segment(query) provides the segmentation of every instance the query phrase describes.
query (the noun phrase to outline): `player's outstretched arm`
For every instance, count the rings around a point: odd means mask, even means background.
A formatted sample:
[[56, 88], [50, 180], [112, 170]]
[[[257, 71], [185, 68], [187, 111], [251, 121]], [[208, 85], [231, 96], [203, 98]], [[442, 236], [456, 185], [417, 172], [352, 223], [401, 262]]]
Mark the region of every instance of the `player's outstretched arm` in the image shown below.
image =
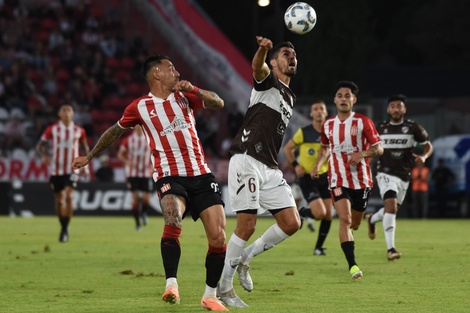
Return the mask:
[[106, 149], [114, 143], [122, 134], [125, 130], [116, 123], [105, 131], [96, 144], [92, 150], [85, 156], [80, 156], [74, 159], [72, 165], [73, 169], [78, 169], [83, 167], [87, 165], [94, 157]]

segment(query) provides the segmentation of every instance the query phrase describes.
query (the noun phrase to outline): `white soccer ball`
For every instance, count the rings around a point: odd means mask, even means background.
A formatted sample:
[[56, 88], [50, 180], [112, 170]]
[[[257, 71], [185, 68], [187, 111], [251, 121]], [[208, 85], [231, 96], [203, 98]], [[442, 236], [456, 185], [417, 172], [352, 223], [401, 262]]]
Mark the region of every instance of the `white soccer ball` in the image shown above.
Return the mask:
[[312, 6], [304, 2], [296, 2], [288, 7], [285, 13], [284, 18], [285, 23], [288, 29], [294, 33], [303, 35], [311, 31], [314, 27], [316, 23], [317, 18], [316, 13]]

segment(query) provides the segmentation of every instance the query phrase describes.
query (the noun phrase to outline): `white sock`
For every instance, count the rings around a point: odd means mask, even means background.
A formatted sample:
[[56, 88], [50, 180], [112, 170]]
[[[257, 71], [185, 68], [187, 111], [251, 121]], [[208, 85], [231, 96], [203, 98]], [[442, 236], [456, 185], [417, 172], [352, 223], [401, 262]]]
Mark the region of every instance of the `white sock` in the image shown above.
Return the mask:
[[388, 249], [394, 248], [395, 247], [395, 243], [394, 241], [395, 237], [396, 221], [396, 215], [394, 214], [389, 213], [385, 213], [383, 217], [383, 226], [387, 248]]
[[166, 282], [166, 288], [170, 287], [168, 286], [174, 285], [178, 287], [177, 279], [175, 277], [171, 277], [167, 279]]
[[382, 208], [374, 214], [372, 216], [370, 221], [374, 224], [375, 223], [379, 221], [382, 221], [384, 218], [384, 208]]
[[216, 288], [211, 287], [206, 284], [204, 296], [202, 297], [207, 298], [216, 298]]
[[219, 286], [221, 292], [227, 292], [233, 288], [233, 278], [237, 267], [240, 262], [241, 257], [243, 249], [246, 243], [246, 241], [240, 238], [233, 233], [227, 245], [225, 262]]
[[259, 254], [272, 248], [276, 245], [284, 240], [290, 236], [285, 234], [280, 227], [276, 223], [267, 230], [254, 242], [251, 245], [244, 249], [240, 263], [247, 265], [253, 257]]

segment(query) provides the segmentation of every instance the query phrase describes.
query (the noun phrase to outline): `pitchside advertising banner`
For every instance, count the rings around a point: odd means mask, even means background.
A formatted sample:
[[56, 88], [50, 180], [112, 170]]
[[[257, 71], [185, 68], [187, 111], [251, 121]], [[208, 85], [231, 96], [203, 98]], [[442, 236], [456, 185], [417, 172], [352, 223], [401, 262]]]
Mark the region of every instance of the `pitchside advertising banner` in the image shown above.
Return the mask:
[[[0, 158], [0, 215], [23, 216], [48, 215], [55, 215], [54, 202], [54, 196], [48, 184], [49, 178], [48, 168], [38, 159], [34, 158], [14, 159]], [[74, 195], [74, 207], [76, 215], [130, 215], [132, 195], [128, 190], [122, 174], [117, 174], [121, 181], [113, 183], [87, 182], [79, 182], [78, 187]], [[152, 195], [151, 202], [152, 209], [149, 215], [161, 215], [158, 196], [155, 190]], [[221, 185], [222, 197], [226, 204], [225, 209], [227, 216], [234, 216], [229, 207], [227, 185]], [[226, 174], [226, 166], [218, 161], [219, 165], [213, 164], [213, 168], [217, 169]], [[122, 172], [121, 168], [114, 172]]]

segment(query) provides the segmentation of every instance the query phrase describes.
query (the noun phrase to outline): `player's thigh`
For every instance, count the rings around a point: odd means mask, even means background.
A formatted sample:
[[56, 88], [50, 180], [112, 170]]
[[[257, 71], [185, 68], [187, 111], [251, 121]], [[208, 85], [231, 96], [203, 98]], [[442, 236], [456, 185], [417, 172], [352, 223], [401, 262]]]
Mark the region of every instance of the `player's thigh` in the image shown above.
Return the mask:
[[245, 210], [257, 210], [260, 206], [259, 202], [260, 182], [258, 174], [258, 170], [250, 157], [245, 154], [237, 154], [232, 156], [229, 163], [228, 182], [229, 198], [232, 211], [235, 212]]

